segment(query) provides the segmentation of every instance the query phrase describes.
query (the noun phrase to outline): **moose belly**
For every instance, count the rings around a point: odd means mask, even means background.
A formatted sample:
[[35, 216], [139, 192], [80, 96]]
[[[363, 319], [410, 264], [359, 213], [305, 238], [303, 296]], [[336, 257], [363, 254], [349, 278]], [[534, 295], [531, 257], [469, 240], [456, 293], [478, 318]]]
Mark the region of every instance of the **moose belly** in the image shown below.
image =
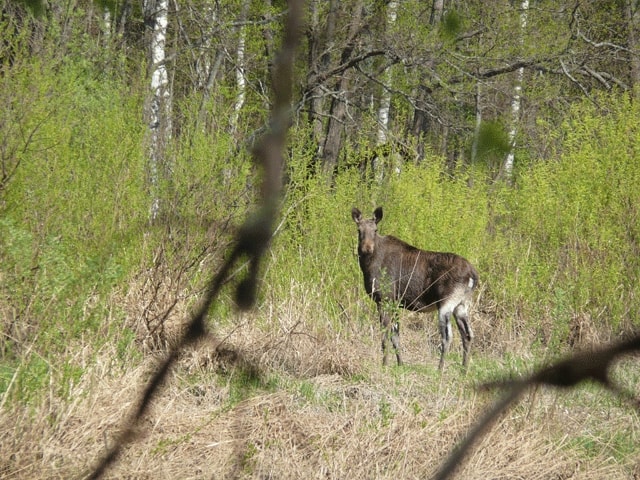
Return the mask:
[[432, 302], [428, 303], [420, 299], [416, 299], [412, 301], [403, 297], [399, 302], [401, 306], [405, 309], [412, 311], [421, 312], [428, 312], [433, 311], [437, 309], [437, 302]]

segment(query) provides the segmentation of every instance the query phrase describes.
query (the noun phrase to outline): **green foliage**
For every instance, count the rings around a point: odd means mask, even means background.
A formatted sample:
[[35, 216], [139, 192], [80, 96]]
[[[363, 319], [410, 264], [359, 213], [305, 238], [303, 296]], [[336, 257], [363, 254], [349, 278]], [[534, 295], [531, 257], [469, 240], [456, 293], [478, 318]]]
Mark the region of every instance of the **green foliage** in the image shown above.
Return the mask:
[[[166, 151], [174, 167], [170, 184], [164, 186], [169, 208], [166, 225], [154, 228], [147, 226], [145, 126], [143, 120], [144, 89], [135, 77], [122, 81], [122, 73], [103, 68], [78, 48], [84, 39], [74, 37], [74, 56], [50, 62], [28, 57], [30, 37], [12, 26], [3, 24], [2, 38], [11, 44], [16, 62], [4, 62], [0, 93], [0, 138], [3, 170], [11, 172], [0, 186], [0, 392], [10, 388], [18, 399], [27, 401], [53, 379], [67, 386], [77, 381], [82, 370], [72, 362], [64, 369], [60, 359], [74, 343], [113, 342], [119, 360], [133, 359], [135, 332], [121, 327], [126, 314], [108, 302], [112, 294], [129, 290], [132, 276], [150, 265], [156, 247], [170, 242], [166, 260], [190, 279], [180, 286], [197, 293], [210, 270], [199, 265], [206, 252], [216, 261], [223, 258], [233, 232], [254, 202], [259, 180], [247, 150], [238, 146], [266, 116], [264, 90], [252, 88], [235, 130], [227, 122], [233, 111], [234, 89], [225, 80], [203, 106], [200, 94], [185, 93], [173, 103], [180, 126]], [[525, 335], [534, 348], [560, 350], [571, 344], [576, 321], [609, 335], [637, 328], [640, 304], [636, 291], [640, 273], [640, 174], [636, 166], [639, 108], [625, 96], [614, 94], [597, 100], [608, 107], [605, 115], [591, 103], [576, 105], [564, 122], [541, 121], [538, 128], [552, 130], [555, 157], [547, 161], [534, 158], [518, 167], [514, 188], [491, 181], [486, 164], [497, 163], [509, 149], [508, 136], [500, 123], [483, 122], [478, 136], [478, 164], [450, 166], [441, 156], [428, 152], [420, 164], [399, 161], [399, 173], [388, 167], [382, 180], [365, 177], [358, 169], [373, 150], [369, 134], [376, 129], [375, 107], [360, 114], [362, 135], [346, 145], [336, 178], [326, 179], [315, 162], [316, 145], [306, 127], [296, 122], [290, 136], [285, 192], [277, 231], [266, 263], [260, 297], [263, 303], [290, 298], [311, 304], [299, 310], [313, 316], [319, 333], [342, 335], [352, 321], [359, 325], [375, 324], [372, 305], [364, 293], [356, 254], [357, 236], [349, 211], [356, 205], [368, 216], [378, 204], [385, 208], [380, 233], [395, 235], [423, 249], [460, 252], [479, 268], [484, 302], [498, 306], [492, 323], [513, 336]], [[248, 28], [248, 64], [260, 65], [246, 76], [256, 87], [268, 65], [255, 52], [266, 47], [257, 25]], [[272, 388], [261, 379], [241, 375], [231, 383], [238, 402], [254, 389]], [[440, 34], [450, 39], [458, 36], [468, 17], [451, 11], [442, 21]], [[224, 295], [211, 311], [216, 322], [232, 321], [232, 305]], [[398, 67], [391, 71], [395, 86], [413, 90], [421, 83]], [[417, 39], [439, 34], [408, 29], [409, 10], [400, 12], [398, 34], [415, 33]], [[410, 118], [414, 108], [394, 95], [393, 112], [399, 118]], [[89, 53], [96, 50], [95, 38], [84, 45]], [[64, 397], [70, 389], [61, 386], [58, 393]]]
[[379, 411], [382, 425], [386, 427], [390, 424], [394, 417], [394, 413], [391, 405], [387, 399], [383, 397], [380, 399], [379, 406]]
[[44, 13], [44, 4], [43, 0], [19, 0], [18, 3], [25, 5], [28, 9], [34, 16], [39, 17]]
[[571, 312], [589, 311], [594, 318], [603, 313], [607, 314], [606, 324], [615, 329], [626, 323], [628, 311], [637, 311], [629, 301], [634, 297], [631, 286], [638, 279], [637, 240], [638, 227], [636, 203], [638, 199], [637, 181], [639, 177], [635, 163], [636, 114], [635, 108], [618, 109], [627, 102], [623, 99], [611, 106], [619, 110], [604, 118], [587, 106], [580, 107], [566, 126], [567, 134], [566, 151], [558, 162], [537, 163], [521, 174], [511, 202], [511, 233], [527, 246], [529, 258], [531, 288], [537, 287], [540, 292], [556, 292], [555, 305], [565, 305], [564, 321]]
[[[336, 312], [364, 296], [355, 251], [357, 240], [349, 213], [352, 206], [358, 206], [367, 217], [378, 204], [384, 206], [384, 218], [379, 227], [382, 234], [392, 234], [424, 249], [458, 252], [478, 267], [482, 284], [486, 289], [484, 301], [496, 301], [507, 314], [496, 320], [507, 332], [531, 331], [531, 345], [561, 351], [574, 340], [575, 329], [585, 327], [608, 335], [634, 328], [640, 306], [634, 290], [640, 271], [638, 256], [638, 172], [635, 166], [638, 116], [634, 106], [623, 99], [609, 99], [611, 112], [603, 119], [591, 105], [580, 106], [558, 135], [566, 140], [566, 151], [555, 161], [533, 163], [519, 169], [515, 187], [490, 183], [481, 164], [448, 172], [444, 162], [435, 156], [418, 165], [404, 164], [400, 173], [388, 175], [382, 183], [364, 183], [355, 168], [341, 170], [332, 185], [317, 176], [309, 175], [308, 160], [303, 151], [289, 164], [289, 182], [281, 229], [275, 243], [266, 283], [280, 295], [290, 292], [290, 282], [317, 286], [322, 289], [325, 321], [332, 322]], [[506, 146], [501, 129], [489, 129], [485, 144]]]
[[463, 20], [459, 12], [453, 9], [447, 11], [443, 16], [440, 26], [440, 33], [445, 40], [454, 41], [461, 32], [463, 28]]
[[[285, 4], [277, 1], [270, 16], [258, 2], [251, 3], [245, 25], [247, 98], [235, 124], [233, 68], [222, 68], [208, 102], [187, 82], [195, 59], [178, 46], [174, 61], [183, 67], [175, 76], [174, 134], [165, 151], [173, 173], [162, 192], [169, 206], [163, 223], [149, 226], [144, 105], [146, 90], [132, 65], [142, 54], [132, 54], [131, 37], [117, 40], [127, 45], [118, 55], [84, 27], [101, 30], [84, 9], [96, 6], [82, 2], [65, 14], [66, 23], [27, 18], [23, 24], [0, 21], [0, 402], [33, 405], [74, 395], [89, 363], [107, 345], [113, 362], [127, 366], [141, 363], [136, 321], [121, 300], [156, 264], [156, 252], [161, 251], [167, 268], [158, 274], [186, 310], [229, 247], [233, 231], [256, 201], [257, 171], [244, 144], [265, 121], [269, 104], [265, 80], [278, 31], [271, 21]], [[380, 233], [395, 235], [421, 248], [458, 252], [475, 264], [480, 274], [478, 345], [468, 378], [493, 378], [494, 371], [507, 368], [514, 376], [529, 372], [531, 363], [577, 345], [583, 328], [601, 339], [637, 330], [640, 313], [640, 171], [637, 166], [640, 106], [619, 92], [573, 106], [568, 117], [541, 115], [557, 111], [562, 84], [549, 74], [527, 78], [527, 96], [540, 120], [534, 123], [544, 147], [523, 144], [513, 187], [490, 180], [510, 147], [506, 130], [498, 121], [482, 123], [477, 141], [479, 163], [453, 165], [429, 149], [418, 165], [396, 159], [399, 171], [387, 165], [381, 180], [358, 170], [376, 148], [392, 155], [395, 145], [371, 146], [377, 122], [375, 95], [354, 75], [349, 86], [359, 93], [349, 100], [358, 135], [347, 139], [335, 178], [324, 178], [314, 156], [318, 147], [300, 117], [295, 119], [287, 152], [286, 186], [276, 236], [263, 264], [264, 281], [259, 292], [261, 308], [255, 321], [266, 331], [284, 319], [261, 313], [287, 300], [317, 341], [358, 335], [377, 324], [373, 303], [365, 295], [356, 255], [357, 234], [349, 212], [356, 205], [368, 216], [377, 205], [385, 207]], [[483, 26], [465, 11], [448, 11], [437, 29], [417, 27], [414, 12], [425, 8], [417, 2], [400, 9], [396, 28], [388, 37], [400, 62], [389, 70], [394, 126], [410, 124], [417, 105], [434, 115], [426, 135], [444, 136], [437, 123], [446, 119], [449, 148], [461, 152], [467, 137], [457, 120], [470, 118], [476, 83], [463, 73], [483, 71], [512, 57], [541, 55], [538, 43], [527, 38], [508, 47], [500, 46], [500, 38], [520, 28], [518, 11], [509, 8], [510, 22], [495, 21], [494, 11], [478, 4], [488, 19]], [[224, 384], [230, 394], [223, 408], [231, 408], [248, 398], [285, 388], [288, 380], [302, 401], [334, 412], [345, 408], [345, 391], [326, 392], [313, 381], [283, 378], [277, 368], [267, 373], [239, 364], [229, 371], [188, 378], [196, 393], [201, 382]], [[574, 437], [566, 446], [591, 457], [629, 458], [635, 450], [636, 432], [624, 429]], [[392, 388], [427, 383], [425, 389], [443, 388], [434, 366], [392, 368]], [[488, 119], [497, 116], [512, 88], [487, 80], [483, 96]], [[392, 396], [373, 398], [374, 428], [392, 427], [396, 414]], [[209, 313], [212, 327], [237, 320], [225, 291]], [[356, 65], [369, 83], [389, 57]], [[252, 474], [260, 451], [249, 441], [240, 463]], [[244, 2], [234, 2], [220, 15], [234, 25]], [[158, 456], [190, 438], [160, 440], [154, 451]], [[407, 410], [420, 418], [434, 407], [415, 399]], [[528, 28], [537, 39], [555, 36], [555, 28]], [[45, 3], [25, 0], [21, 3], [40, 17]], [[538, 11], [531, 20], [552, 25], [547, 12]], [[219, 30], [235, 39], [241, 29], [235, 26]], [[113, 9], [117, 2], [104, 0], [95, 5]], [[143, 300], [149, 306], [163, 302], [159, 296]], [[424, 67], [421, 75], [412, 74], [412, 62]], [[460, 373], [453, 353], [449, 372]], [[462, 31], [479, 32], [458, 43]], [[227, 43], [206, 48], [230, 51]], [[455, 62], [472, 57], [478, 66]], [[451, 413], [444, 407], [438, 414], [442, 421]], [[499, 345], [500, 355], [491, 356], [491, 345]], [[414, 91], [427, 95], [415, 104]]]
[[[37, 60], [3, 77], [2, 112], [14, 112], [14, 120], [6, 134], [9, 156], [2, 156], [3, 165], [13, 169], [0, 191], [2, 214], [0, 218], [0, 363], [13, 379], [12, 396], [26, 401], [48, 384], [52, 375], [60, 388], [55, 394], [66, 396], [83, 371], [69, 362], [59, 365], [55, 357], [64, 353], [74, 341], [108, 330], [107, 317], [119, 322], [119, 315], [109, 315], [106, 300], [139, 261], [135, 255], [145, 217], [147, 200], [144, 185], [143, 144], [140, 99], [130, 86], [94, 74], [84, 65], [43, 65]], [[10, 380], [3, 376], [0, 390], [7, 390]], [[107, 338], [97, 335], [96, 347]]]
[[481, 123], [478, 133], [477, 144], [477, 153], [478, 159], [485, 161], [501, 161], [509, 151], [511, 147], [506, 129], [500, 122], [492, 121], [485, 121]]

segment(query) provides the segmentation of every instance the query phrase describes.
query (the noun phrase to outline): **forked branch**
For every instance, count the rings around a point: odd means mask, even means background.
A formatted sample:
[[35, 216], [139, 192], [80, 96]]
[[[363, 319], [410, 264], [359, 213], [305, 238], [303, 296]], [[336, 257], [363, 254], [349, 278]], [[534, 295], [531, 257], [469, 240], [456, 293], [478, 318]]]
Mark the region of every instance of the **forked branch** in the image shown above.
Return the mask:
[[261, 205], [244, 223], [237, 233], [233, 249], [228, 259], [209, 282], [199, 306], [192, 314], [184, 334], [155, 370], [137, 402], [137, 406], [127, 417], [122, 431], [111, 447], [86, 477], [92, 479], [100, 478], [106, 470], [118, 457], [125, 446], [132, 441], [141, 419], [159, 390], [178, 355], [186, 347], [206, 335], [205, 320], [210, 307], [227, 279], [232, 268], [240, 258], [247, 257], [249, 261], [249, 269], [244, 278], [237, 284], [236, 301], [239, 307], [248, 308], [254, 306], [257, 289], [259, 265], [265, 252], [269, 246], [278, 209], [281, 190], [281, 180], [284, 162], [283, 149], [290, 122], [289, 117], [292, 87], [293, 60], [302, 29], [302, 0], [290, 0], [282, 48], [274, 63], [273, 80], [274, 99], [270, 121], [269, 130], [259, 142], [253, 152], [254, 162], [263, 169], [263, 179], [261, 187]]

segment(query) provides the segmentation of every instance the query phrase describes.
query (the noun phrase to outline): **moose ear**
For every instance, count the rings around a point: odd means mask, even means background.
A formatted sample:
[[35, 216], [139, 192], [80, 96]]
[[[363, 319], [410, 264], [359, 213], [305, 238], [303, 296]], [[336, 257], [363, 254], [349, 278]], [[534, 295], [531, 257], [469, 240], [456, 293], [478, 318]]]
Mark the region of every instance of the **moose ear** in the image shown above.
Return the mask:
[[354, 207], [352, 210], [352, 216], [353, 220], [357, 223], [359, 223], [362, 217], [362, 215], [359, 209]]
[[376, 225], [383, 217], [383, 211], [382, 207], [377, 207], [374, 212], [374, 218]]

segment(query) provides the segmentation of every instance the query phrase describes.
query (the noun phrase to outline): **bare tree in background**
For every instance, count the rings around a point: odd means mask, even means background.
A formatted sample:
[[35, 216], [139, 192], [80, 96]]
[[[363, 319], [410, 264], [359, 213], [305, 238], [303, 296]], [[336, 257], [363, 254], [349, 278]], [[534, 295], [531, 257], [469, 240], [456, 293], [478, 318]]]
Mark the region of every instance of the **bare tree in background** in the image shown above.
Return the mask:
[[[389, 115], [391, 99], [391, 94], [390, 90], [384, 87], [390, 84], [392, 79], [390, 67], [386, 67], [383, 73], [383, 88], [380, 99], [380, 105], [378, 111], [378, 122], [377, 145], [382, 145], [387, 142], [387, 138], [389, 123]], [[391, 0], [387, 5], [387, 19], [386, 23], [387, 33], [391, 32], [395, 24], [397, 18], [398, 0]]]
[[237, 90], [236, 94], [236, 98], [230, 123], [232, 130], [236, 131], [240, 112], [245, 102], [246, 96], [245, 61], [246, 27], [242, 24], [246, 17], [246, 13], [249, 6], [247, 0], [242, 3], [242, 11], [238, 28], [238, 38], [236, 50], [236, 63], [235, 67], [236, 85]]
[[[321, 157], [323, 171], [331, 173], [336, 168], [342, 143], [342, 139], [344, 131], [344, 122], [347, 115], [347, 101], [345, 97], [348, 93], [350, 76], [344, 71], [339, 77], [332, 92], [332, 98]], [[363, 27], [362, 19], [363, 11], [363, 1], [358, 0], [351, 11], [350, 23], [346, 42], [340, 56], [340, 64], [347, 64], [351, 59]], [[332, 10], [331, 15], [337, 15], [337, 9]]]
[[[382, 75], [382, 89], [378, 111], [378, 126], [376, 144], [379, 147], [386, 144], [388, 140], [389, 124], [389, 117], [391, 102], [391, 91], [388, 87], [392, 84], [391, 66], [387, 66]], [[391, 35], [397, 19], [398, 0], [390, 0], [386, 7], [386, 22], [387, 36]], [[381, 155], [376, 155], [372, 161], [372, 166], [375, 176], [379, 178], [383, 175], [384, 165], [380, 165]], [[389, 155], [389, 161], [393, 162], [394, 155]], [[388, 167], [395, 167], [400, 168], [396, 166], [389, 165]]]

